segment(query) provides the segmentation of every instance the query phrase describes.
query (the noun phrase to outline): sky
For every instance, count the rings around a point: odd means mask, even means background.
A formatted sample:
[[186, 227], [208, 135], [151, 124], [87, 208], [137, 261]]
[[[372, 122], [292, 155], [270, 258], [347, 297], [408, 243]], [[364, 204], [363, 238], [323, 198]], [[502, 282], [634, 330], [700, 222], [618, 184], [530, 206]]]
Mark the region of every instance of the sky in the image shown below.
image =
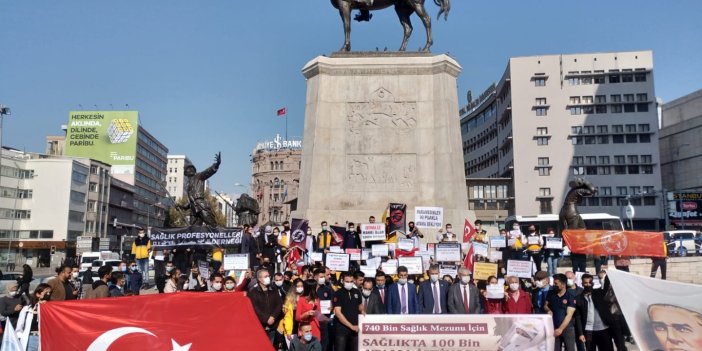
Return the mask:
[[[61, 135], [60, 125], [67, 123], [69, 111], [82, 109], [138, 109], [142, 126], [167, 146], [170, 154], [185, 154], [201, 169], [210, 164], [216, 151], [222, 151], [222, 167], [210, 183], [215, 190], [228, 193], [243, 193], [251, 178], [250, 155], [257, 141], [285, 133], [285, 119], [275, 116], [278, 108], [287, 107], [288, 135], [302, 137], [306, 86], [300, 69], [317, 55], [329, 55], [343, 44], [343, 30], [338, 13], [326, 0], [279, 1], [207, 0], [124, 0], [100, 1], [0, 0], [0, 103], [12, 108], [12, 115], [5, 118], [2, 144], [22, 150], [43, 153], [47, 135]], [[434, 41], [433, 54], [448, 53], [464, 67], [458, 81], [459, 104], [465, 104], [466, 91], [471, 88], [475, 97], [503, 74], [509, 57], [569, 53], [653, 50], [656, 95], [666, 102], [702, 88], [702, 0], [595, 0], [591, 1], [535, 0], [453, 0], [448, 21], [435, 21], [438, 7], [428, 0], [426, 6], [433, 19]], [[352, 23], [352, 47], [355, 51], [396, 50], [400, 45], [403, 32], [393, 9], [375, 12], [370, 23]], [[415, 51], [424, 45], [425, 33], [417, 17], [413, 17], [415, 29], [408, 48]]]

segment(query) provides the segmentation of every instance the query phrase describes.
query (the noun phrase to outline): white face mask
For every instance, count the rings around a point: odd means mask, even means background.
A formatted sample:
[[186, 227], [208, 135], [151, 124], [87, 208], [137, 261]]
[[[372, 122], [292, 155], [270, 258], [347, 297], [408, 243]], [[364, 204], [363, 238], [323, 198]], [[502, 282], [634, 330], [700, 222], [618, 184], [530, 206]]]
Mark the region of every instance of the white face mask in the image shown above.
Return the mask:
[[302, 294], [304, 292], [304, 288], [302, 287], [298, 287], [297, 286], [296, 291], [298, 294]]
[[344, 285], [344, 287], [345, 289], [350, 291], [351, 290], [354, 288], [354, 284], [353, 282], [349, 283], [345, 282]]
[[363, 289], [362, 292], [362, 293], [365, 297], [369, 297], [370, 296], [372, 291], [370, 290]]
[[282, 287], [283, 283], [283, 281], [275, 281], [274, 284], [278, 287]]
[[398, 283], [401, 285], [405, 285], [407, 283], [407, 279], [406, 278], [402, 278], [398, 280]]
[[268, 286], [270, 285], [270, 277], [265, 277], [263, 280], [263, 285], [267, 287]]
[[79, 272], [72, 272], [72, 276], [74, 279], [78, 278], [79, 274]]
[[235, 288], [235, 284], [229, 283], [228, 282], [225, 286], [226, 290], [233, 290]]
[[188, 290], [189, 288], [189, 283], [184, 283], [183, 286], [183, 290]]
[[212, 287], [215, 291], [218, 291], [222, 289], [222, 284], [220, 283], [214, 283], [213, 282]]
[[542, 281], [536, 281], [536, 287], [540, 289], [544, 287], [544, 285]]
[[141, 238], [142, 238], [146, 235], [143, 233], [141, 233], [137, 235]]
[[414, 284], [415, 283], [414, 280], [410, 280], [408, 281], [410, 284]]
[[509, 286], [512, 291], [516, 291], [519, 290], [519, 284], [517, 283], [511, 283]]
[[325, 278], [321, 277], [323, 278], [319, 278], [317, 279], [318, 285], [324, 285], [325, 283]]
[[569, 286], [569, 287], [574, 285], [574, 280], [572, 279], [567, 279], [567, 286]]
[[470, 280], [470, 276], [465, 276], [461, 277], [461, 282], [464, 286], [465, 285], [469, 284]]
[[430, 278], [432, 282], [437, 282], [439, 279], [439, 275], [437, 274], [434, 274], [430, 275]]
[[519, 230], [519, 226], [518, 225], [514, 225], [513, 228], [513, 230]]

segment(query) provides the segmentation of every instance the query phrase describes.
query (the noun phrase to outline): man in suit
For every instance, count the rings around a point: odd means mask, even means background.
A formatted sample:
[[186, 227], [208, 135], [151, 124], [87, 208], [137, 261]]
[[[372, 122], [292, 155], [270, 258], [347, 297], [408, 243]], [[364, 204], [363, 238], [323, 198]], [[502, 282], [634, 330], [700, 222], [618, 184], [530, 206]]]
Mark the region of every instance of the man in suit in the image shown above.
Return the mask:
[[447, 308], [449, 314], [479, 314], [480, 310], [479, 293], [477, 287], [470, 283], [470, 272], [466, 267], [461, 267], [458, 272], [460, 282], [452, 285], [449, 290], [448, 297]]
[[433, 263], [430, 267], [428, 272], [430, 279], [420, 284], [418, 297], [419, 311], [422, 314], [447, 314], [447, 304], [449, 285], [446, 281], [439, 279], [439, 266]]
[[387, 291], [386, 288], [386, 278], [384, 273], [380, 271], [377, 271], [375, 278], [375, 287], [373, 288], [373, 292], [377, 293], [380, 297], [382, 306], [383, 306], [383, 310], [386, 310], [385, 305], [385, 301]]
[[385, 301], [388, 314], [417, 314], [418, 310], [416, 288], [414, 284], [408, 282], [408, 269], [404, 266], [400, 266], [397, 270], [398, 280], [397, 284], [393, 284], [387, 291]]
[[370, 278], [365, 278], [362, 284], [362, 298], [364, 307], [366, 314], [386, 314], [386, 308], [382, 301], [378, 292], [374, 290], [374, 280]]

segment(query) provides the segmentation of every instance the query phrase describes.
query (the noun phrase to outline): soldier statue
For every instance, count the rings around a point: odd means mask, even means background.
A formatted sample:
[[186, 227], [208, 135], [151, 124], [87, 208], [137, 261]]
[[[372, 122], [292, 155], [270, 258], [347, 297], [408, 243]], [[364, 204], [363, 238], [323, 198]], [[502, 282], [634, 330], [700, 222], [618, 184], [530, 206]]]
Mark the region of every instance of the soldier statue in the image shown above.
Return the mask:
[[205, 187], [205, 182], [218, 171], [221, 161], [221, 153], [215, 154], [215, 162], [207, 169], [197, 174], [196, 168], [191, 164], [185, 167], [184, 173], [187, 178], [187, 184], [186, 188], [188, 203], [180, 208], [190, 211], [190, 225], [207, 225], [213, 227], [217, 226], [215, 211], [211, 206], [206, 196]]

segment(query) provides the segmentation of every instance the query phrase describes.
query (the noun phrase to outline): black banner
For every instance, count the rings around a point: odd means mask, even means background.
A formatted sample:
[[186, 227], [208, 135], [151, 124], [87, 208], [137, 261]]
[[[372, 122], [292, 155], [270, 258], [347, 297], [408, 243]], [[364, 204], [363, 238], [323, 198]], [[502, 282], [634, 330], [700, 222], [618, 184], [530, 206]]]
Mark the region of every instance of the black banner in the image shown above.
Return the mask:
[[191, 226], [180, 228], [152, 228], [150, 236], [153, 248], [166, 249], [170, 249], [183, 246], [208, 248], [219, 247], [237, 247], [241, 245], [243, 236], [243, 228], [211, 228], [204, 226]]
[[391, 203], [389, 206], [389, 216], [390, 220], [389, 229], [389, 233], [399, 232], [405, 235], [406, 231], [406, 204]]
[[307, 230], [309, 225], [307, 220], [293, 218], [292, 220], [290, 240], [289, 247], [298, 247], [306, 250], [306, 242]]

